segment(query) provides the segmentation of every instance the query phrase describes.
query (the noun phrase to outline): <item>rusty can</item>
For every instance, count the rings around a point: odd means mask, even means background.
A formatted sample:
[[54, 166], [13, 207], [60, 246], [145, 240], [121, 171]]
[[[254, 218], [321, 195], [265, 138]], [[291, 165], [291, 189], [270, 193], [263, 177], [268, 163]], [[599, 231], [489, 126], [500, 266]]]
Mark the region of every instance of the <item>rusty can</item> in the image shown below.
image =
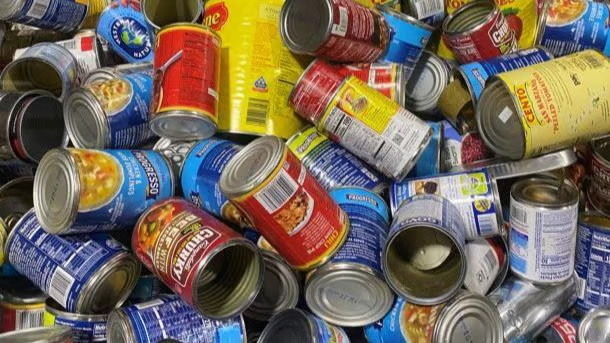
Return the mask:
[[458, 61], [462, 64], [491, 58], [506, 54], [517, 50], [517, 40], [514, 33], [497, 5], [493, 2], [482, 0], [477, 0], [462, 7], [445, 19], [443, 23], [443, 34], [442, 39], [455, 54]]
[[41, 290], [26, 279], [22, 277], [8, 277], [1, 280], [0, 285], [0, 317], [2, 321], [0, 324], [0, 333], [4, 333], [12, 331], [38, 327], [43, 326], [43, 322], [44, 304], [47, 297]]
[[589, 202], [595, 210], [600, 212], [606, 215], [610, 215], [610, 138], [605, 138], [594, 140], [590, 143], [591, 150], [590, 165], [590, 184], [588, 188], [587, 197]]
[[227, 198], [246, 215], [250, 222], [293, 267], [299, 270], [310, 270], [322, 264], [334, 256], [347, 238], [349, 227], [349, 219], [345, 213], [307, 170], [279, 137], [267, 136], [257, 139], [238, 152], [225, 168], [220, 177], [220, 189]]
[[390, 28], [385, 18], [377, 10], [365, 7], [350, 0], [287, 0], [283, 5], [280, 15], [280, 34], [285, 45], [293, 52], [299, 54], [308, 54], [339, 62], [374, 62], [383, 56], [388, 47], [390, 39]]
[[264, 270], [263, 259], [255, 245], [212, 216], [183, 199], [174, 198], [158, 202], [141, 216], [134, 228], [132, 240], [132, 249], [140, 261], [169, 287], [204, 316], [214, 319], [228, 319], [244, 311], [254, 300], [262, 287]]
[[154, 79], [153, 98], [150, 106], [152, 115], [151, 128], [157, 135], [177, 140], [200, 139], [210, 138], [216, 131], [218, 120], [218, 95], [220, 79], [220, 57], [221, 39], [213, 30], [201, 25], [180, 23], [164, 27], [157, 35], [154, 64]]
[[181, 0], [175, 1], [153, 0], [141, 0], [141, 10], [145, 17], [148, 24], [157, 30], [176, 23], [186, 22], [190, 22], [194, 23], [200, 19], [203, 13], [203, 3], [199, 0]]
[[405, 85], [408, 77], [405, 71], [404, 65], [397, 63], [375, 63], [371, 64], [337, 65], [338, 71], [344, 78], [350, 75], [355, 76], [388, 98], [404, 107], [405, 95]]

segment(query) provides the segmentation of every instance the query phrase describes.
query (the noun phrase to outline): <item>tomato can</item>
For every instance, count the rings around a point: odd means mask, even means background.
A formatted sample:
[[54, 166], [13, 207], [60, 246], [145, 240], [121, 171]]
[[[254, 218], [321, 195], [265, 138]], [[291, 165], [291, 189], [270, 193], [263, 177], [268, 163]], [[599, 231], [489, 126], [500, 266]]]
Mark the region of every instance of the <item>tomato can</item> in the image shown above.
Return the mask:
[[452, 68], [451, 65], [433, 53], [424, 50], [412, 73], [405, 86], [405, 100], [404, 107], [414, 113], [421, 117], [432, 119], [438, 118], [439, 110], [437, 103], [445, 87], [452, 81], [453, 77], [451, 72]]
[[[246, 343], [245, 325], [241, 314], [221, 321], [204, 317], [178, 296], [170, 295], [143, 303], [117, 309], [110, 313], [108, 320], [107, 333], [109, 342], [124, 343], [172, 342], [225, 342]], [[168, 337], [173, 337], [169, 341]]]
[[365, 7], [350, 0], [286, 0], [280, 14], [280, 34], [285, 45], [293, 52], [299, 54], [307, 54], [338, 62], [373, 62], [383, 57], [390, 43], [390, 29], [384, 16], [374, 9]]
[[307, 170], [279, 137], [267, 136], [256, 139], [236, 154], [226, 166], [220, 177], [220, 190], [234, 205], [242, 211], [253, 225], [287, 261], [290, 265], [299, 270], [310, 270], [328, 261], [341, 247], [349, 232], [349, 220], [345, 213]]
[[52, 327], [44, 327], [15, 331], [3, 334], [0, 334], [0, 342], [33, 342], [56, 343], [72, 343], [72, 331], [69, 327], [59, 326]]
[[282, 342], [307, 343], [311, 342], [320, 343], [349, 343], [350, 341], [347, 335], [343, 329], [328, 323], [317, 317], [309, 313], [299, 309], [290, 309], [279, 313], [273, 317], [261, 334], [258, 341], [259, 343]]
[[0, 325], [0, 333], [4, 333], [19, 330], [21, 330], [43, 326], [43, 315], [46, 296], [42, 291], [28, 280], [21, 277], [8, 277], [1, 280], [0, 285], [0, 318], [2, 318]]
[[156, 202], [174, 196], [174, 176], [169, 161], [155, 151], [60, 149], [53, 149], [45, 155], [36, 173], [34, 183], [34, 208], [43, 228], [53, 234], [65, 234], [115, 230], [128, 227], [136, 223], [138, 217]]
[[477, 0], [462, 7], [446, 18], [443, 24], [443, 34], [442, 39], [455, 54], [457, 59], [461, 64], [473, 62], [500, 56], [517, 50], [517, 41], [514, 31], [509, 27], [508, 23], [497, 5], [493, 2], [482, 0]]
[[6, 249], [8, 259], [18, 272], [28, 278], [43, 291], [69, 311], [81, 313], [104, 313], [123, 303], [135, 285], [141, 267], [135, 258], [119, 243], [106, 234], [70, 236], [62, 237], [46, 233], [40, 225], [32, 209], [20, 219], [9, 234]]
[[3, 3], [3, 10], [0, 16], [0, 20], [24, 24], [34, 27], [62, 32], [72, 32], [79, 28], [85, 19], [87, 14], [88, 8], [87, 2], [83, 1], [65, 0], [13, 0]]
[[488, 81], [477, 106], [476, 120], [479, 131], [486, 145], [498, 155], [514, 159], [529, 158], [565, 148], [572, 147], [576, 144], [587, 141], [592, 137], [601, 136], [610, 132], [610, 122], [606, 120], [606, 107], [609, 106], [610, 88], [605, 87], [605, 77], [610, 71], [610, 60], [596, 51], [588, 50], [582, 52], [500, 74]]
[[106, 334], [107, 314], [83, 314], [67, 312], [62, 306], [52, 299], [47, 299], [44, 308], [44, 313], [43, 322], [45, 327], [58, 326], [64, 326], [72, 328], [72, 343], [82, 343], [105, 342], [107, 338]]
[[132, 248], [142, 263], [183, 299], [206, 317], [214, 319], [225, 319], [233, 317], [249, 307], [262, 287], [264, 270], [264, 262], [255, 245], [212, 216], [183, 199], [174, 198], [158, 202], [141, 216], [133, 231]]
[[105, 67], [93, 70], [86, 77], [81, 83], [82, 86], [86, 86], [92, 83], [99, 81], [112, 80], [110, 79], [120, 78], [127, 74], [144, 73], [150, 75], [152, 78], [153, 72], [153, 68], [152, 63], [133, 63], [129, 64], [124, 64], [118, 65], [111, 67]]
[[578, 342], [586, 343], [603, 342], [610, 336], [610, 330], [608, 324], [608, 319], [610, 316], [610, 310], [606, 308], [598, 308], [589, 312], [582, 320], [578, 328]]
[[504, 282], [509, 270], [508, 246], [506, 241], [502, 235], [498, 235], [490, 238], [481, 239], [467, 242], [465, 248], [467, 259], [467, 271], [464, 283], [465, 288], [472, 292], [483, 296], [496, 289]]
[[176, 23], [189, 22], [193, 23], [199, 20], [203, 13], [203, 3], [199, 0], [181, 0], [175, 1], [153, 0], [141, 0], [141, 10], [145, 17], [148, 24], [157, 30]]
[[388, 98], [404, 107], [405, 91], [405, 85], [407, 78], [407, 74], [404, 65], [396, 63], [374, 63], [372, 64], [340, 65], [336, 66], [339, 72], [344, 78], [351, 75], [355, 76]]
[[610, 139], [606, 138], [594, 140], [590, 143], [590, 183], [588, 188], [587, 197], [588, 201], [595, 210], [607, 215], [610, 214], [610, 184]]

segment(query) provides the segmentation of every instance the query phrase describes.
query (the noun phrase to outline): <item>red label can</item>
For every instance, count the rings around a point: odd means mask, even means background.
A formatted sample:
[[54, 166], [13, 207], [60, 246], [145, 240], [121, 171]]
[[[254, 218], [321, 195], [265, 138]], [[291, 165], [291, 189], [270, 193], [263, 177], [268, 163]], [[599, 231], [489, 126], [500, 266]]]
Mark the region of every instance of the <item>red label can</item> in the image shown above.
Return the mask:
[[405, 85], [403, 69], [401, 65], [396, 63], [375, 63], [371, 64], [343, 65], [337, 65], [338, 72], [345, 77], [354, 76], [366, 83], [372, 88], [376, 90], [388, 98], [402, 105], [405, 97], [404, 90]]
[[443, 24], [443, 40], [456, 56], [456, 58], [460, 64], [470, 63], [495, 57], [516, 51], [518, 42], [514, 33], [496, 3], [483, 0], [479, 0], [463, 6], [445, 20]]

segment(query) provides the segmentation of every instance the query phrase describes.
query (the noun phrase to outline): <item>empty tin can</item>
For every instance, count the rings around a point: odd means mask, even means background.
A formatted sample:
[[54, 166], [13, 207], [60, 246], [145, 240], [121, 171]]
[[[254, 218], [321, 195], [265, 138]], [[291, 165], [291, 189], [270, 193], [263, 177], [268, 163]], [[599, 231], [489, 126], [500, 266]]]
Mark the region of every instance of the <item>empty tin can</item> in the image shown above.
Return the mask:
[[44, 327], [15, 331], [3, 334], [0, 334], [0, 343], [28, 342], [53, 343], [72, 343], [72, 333], [70, 328], [62, 326], [56, 326], [52, 327]]
[[283, 342], [300, 343], [349, 343], [350, 341], [346, 333], [342, 328], [326, 323], [321, 319], [309, 313], [299, 309], [288, 309], [274, 316], [261, 334], [258, 340], [259, 343], [279, 343]]
[[87, 2], [70, 0], [15, 0], [2, 3], [2, 13], [0, 16], [0, 20], [20, 23], [39, 28], [48, 29], [61, 32], [72, 32], [79, 28], [85, 19], [88, 9]]
[[381, 319], [390, 309], [394, 301], [394, 294], [385, 282], [381, 266], [381, 252], [386, 243], [389, 226], [389, 210], [382, 197], [368, 190], [354, 187], [343, 187], [334, 189], [329, 193], [333, 199], [346, 213], [350, 220], [350, 231], [346, 241], [334, 257], [323, 266], [307, 274], [305, 289], [305, 298], [308, 307], [315, 315], [332, 324], [350, 327], [364, 326]]
[[506, 240], [501, 234], [492, 238], [481, 239], [468, 242], [465, 247], [467, 266], [467, 271], [464, 283], [465, 288], [474, 293], [481, 295], [485, 295], [499, 287], [505, 280], [509, 270], [509, 265], [508, 246]]
[[381, 14], [374, 9], [365, 7], [355, 2], [348, 0], [287, 0], [284, 4], [280, 13], [280, 34], [285, 45], [293, 52], [299, 54], [308, 54], [339, 62], [374, 62], [383, 56], [390, 42], [390, 29], [387, 22]]
[[201, 19], [203, 12], [203, 3], [199, 0], [181, 0], [175, 1], [153, 0], [143, 0], [141, 3], [141, 9], [146, 19], [147, 23], [157, 30], [176, 23], [189, 22], [195, 22]]
[[606, 215], [610, 215], [610, 138], [601, 138], [603, 139], [592, 140], [590, 144], [590, 173], [589, 177], [590, 183], [587, 194], [587, 199], [594, 209]]
[[564, 281], [573, 277], [575, 257], [576, 235], [578, 216], [578, 191], [572, 182], [566, 179], [562, 183], [555, 179], [534, 177], [519, 181], [511, 187], [510, 214], [510, 264], [513, 274], [535, 283], [544, 284], [553, 284]]
[[85, 79], [81, 83], [82, 86], [86, 86], [92, 83], [99, 81], [109, 80], [116, 79], [120, 78], [126, 74], [144, 73], [153, 76], [153, 67], [152, 63], [132, 63], [130, 64], [124, 64], [118, 65], [111, 67], [106, 67], [97, 69], [90, 72]]
[[263, 283], [264, 265], [262, 258], [255, 245], [212, 216], [183, 199], [174, 198], [158, 202], [143, 214], [134, 228], [132, 240], [132, 249], [142, 263], [189, 304], [206, 317], [216, 319], [225, 319], [233, 317], [242, 312], [253, 302]]
[[231, 202], [246, 215], [249, 221], [271, 243], [290, 265], [299, 270], [310, 270], [324, 263], [337, 253], [349, 233], [349, 220], [345, 213], [307, 170], [279, 137], [267, 136], [256, 139], [233, 157], [222, 172], [220, 180], [220, 189]]
[[610, 339], [610, 309], [606, 308], [596, 308], [598, 309], [591, 310], [582, 320], [578, 328], [578, 343], [587, 343], [608, 342]]
[[171, 197], [174, 193], [174, 176], [169, 162], [160, 154], [154, 151], [128, 150], [105, 150], [55, 149], [45, 155], [36, 174], [34, 182], [34, 208], [43, 228], [51, 233], [60, 234], [115, 230], [133, 225], [144, 211], [158, 201]]
[[452, 79], [451, 68], [449, 64], [436, 55], [427, 51], [423, 51], [422, 54], [405, 86], [405, 108], [416, 114], [429, 118], [431, 117], [438, 118], [439, 111], [437, 103], [443, 91]]
[[[175, 342], [225, 342], [246, 343], [246, 338], [245, 326], [240, 315], [221, 321], [207, 318], [198, 313], [188, 304], [175, 295], [161, 297], [151, 301], [114, 310], [109, 316], [107, 330], [108, 342], [119, 343]], [[174, 340], [168, 341], [168, 336]]]
[[354, 186], [369, 189], [377, 193], [381, 193], [387, 186], [387, 180], [376, 171], [363, 162], [354, 155], [338, 144], [330, 140], [320, 133], [315, 127], [310, 126], [298, 132], [286, 142], [288, 147], [301, 161], [311, 174], [320, 184], [325, 190], [329, 191], [335, 187], [346, 186]]
[[373, 63], [371, 64], [339, 65], [335, 66], [340, 74], [344, 77], [351, 75], [358, 77], [362, 81], [367, 83], [369, 86], [404, 107], [405, 91], [405, 85], [407, 77], [404, 65], [397, 63]]
[[460, 289], [464, 281], [466, 273], [465, 238], [464, 240], [465, 227], [458, 208], [448, 200], [439, 196], [430, 194], [426, 195], [416, 195], [406, 200], [394, 214], [387, 243], [382, 252], [382, 265], [386, 280], [391, 288], [400, 296], [410, 303], [427, 306], [436, 305], [444, 302], [455, 296]]
[[517, 50], [517, 40], [514, 32], [509, 26], [499, 7], [493, 2], [482, 0], [477, 0], [463, 6], [444, 20], [442, 28], [443, 32], [442, 39], [453, 52], [460, 64], [469, 63], [503, 55]]
[[0, 333], [4, 333], [19, 330], [38, 327], [42, 326], [43, 321], [44, 303], [47, 297], [39, 288], [23, 277], [3, 277], [0, 283], [0, 317], [2, 321], [0, 324]]
[[74, 91], [64, 103], [64, 118], [70, 138], [75, 147], [89, 149], [127, 149], [136, 148], [150, 140], [153, 136], [149, 123], [149, 104], [152, 98], [152, 77], [144, 73], [135, 73], [108, 80], [91, 83]]
[[107, 314], [80, 314], [67, 312], [62, 306], [52, 299], [47, 299], [44, 310], [44, 326], [64, 326], [72, 328], [72, 343], [82, 343], [105, 342], [107, 338], [106, 334]]
[[216, 132], [218, 120], [218, 95], [220, 79], [220, 59], [221, 39], [213, 30], [202, 25], [181, 23], [164, 27], [157, 35], [154, 63], [154, 83], [153, 98], [150, 106], [151, 110], [151, 128], [157, 135], [176, 140], [208, 139]]
[[28, 278], [43, 291], [69, 311], [81, 313], [105, 313], [124, 302], [135, 285], [141, 266], [133, 256], [119, 243], [107, 235], [101, 234], [93, 236], [86, 235], [62, 237], [46, 233], [40, 225], [33, 210], [31, 210], [21, 218], [9, 234], [6, 249], [8, 259], [18, 272]]

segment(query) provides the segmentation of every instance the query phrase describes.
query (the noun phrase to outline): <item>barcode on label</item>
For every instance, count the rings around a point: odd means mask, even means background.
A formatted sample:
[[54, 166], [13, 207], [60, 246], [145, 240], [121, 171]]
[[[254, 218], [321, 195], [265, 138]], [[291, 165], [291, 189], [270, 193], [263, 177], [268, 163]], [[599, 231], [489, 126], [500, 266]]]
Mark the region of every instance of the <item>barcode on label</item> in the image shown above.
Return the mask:
[[444, 12], [443, 0], [421, 0], [415, 2], [416, 12], [416, 16], [420, 19], [424, 19], [438, 14]]
[[496, 216], [493, 212], [489, 214], [479, 215], [477, 217], [481, 234], [486, 235], [490, 233], [495, 233], [499, 231], [497, 225]]
[[252, 98], [248, 100], [248, 105], [246, 117], [246, 123], [252, 125], [262, 126], [266, 126], [267, 115], [269, 108], [269, 101], [261, 99], [254, 99]]
[[71, 288], [74, 282], [74, 278], [65, 271], [60, 267], [58, 267], [52, 277], [49, 290], [49, 296], [58, 302], [65, 307], [67, 306], [67, 299]]
[[76, 48], [76, 42], [73, 40], [69, 40], [67, 41], [60, 42], [56, 43], [58, 44], [69, 50], [75, 50]]
[[338, 25], [334, 24], [332, 28], [332, 33], [343, 37], [346, 35], [349, 21], [348, 10], [347, 8], [343, 7], [339, 7], [340, 21]]
[[272, 181], [260, 191], [254, 195], [255, 197], [268, 213], [273, 213], [279, 209], [295, 194], [298, 189], [298, 185], [283, 168], [280, 171], [274, 180]]
[[588, 64], [590, 64], [591, 68], [596, 69], [603, 68], [603, 62], [599, 59], [601, 58], [596, 57], [596, 55], [584, 54], [583, 57]]
[[519, 207], [515, 206], [511, 206], [510, 214], [511, 220], [516, 220], [522, 223], [527, 223], [527, 211]]
[[34, 1], [32, 5], [26, 14], [26, 16], [33, 18], [40, 19], [45, 15], [49, 6], [50, 0], [34, 0]]
[[577, 277], [578, 282], [577, 284], [578, 298], [583, 299], [585, 298], [586, 288], [586, 280], [579, 277]]
[[483, 262], [484, 268], [486, 270], [487, 274], [491, 274], [491, 272], [498, 263], [497, 259], [496, 258], [494, 250], [490, 250], [485, 254]]
[[44, 310], [40, 309], [41, 310], [16, 310], [15, 321], [15, 330], [19, 330], [31, 328], [41, 327], [43, 324], [43, 318]]

